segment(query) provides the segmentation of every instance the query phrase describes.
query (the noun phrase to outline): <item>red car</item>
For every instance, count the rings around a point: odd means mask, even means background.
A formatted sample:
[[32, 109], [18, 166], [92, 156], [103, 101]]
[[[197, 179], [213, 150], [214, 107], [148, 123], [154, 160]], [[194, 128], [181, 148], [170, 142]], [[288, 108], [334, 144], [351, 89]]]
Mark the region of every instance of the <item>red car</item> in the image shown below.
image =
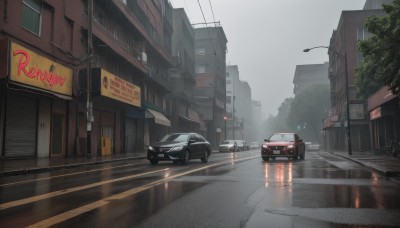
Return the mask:
[[305, 144], [301, 138], [295, 133], [274, 133], [269, 139], [265, 139], [261, 149], [261, 155], [263, 160], [267, 162], [270, 158], [274, 159], [277, 157], [284, 157], [291, 158], [294, 160], [301, 159], [302, 161], [305, 157]]

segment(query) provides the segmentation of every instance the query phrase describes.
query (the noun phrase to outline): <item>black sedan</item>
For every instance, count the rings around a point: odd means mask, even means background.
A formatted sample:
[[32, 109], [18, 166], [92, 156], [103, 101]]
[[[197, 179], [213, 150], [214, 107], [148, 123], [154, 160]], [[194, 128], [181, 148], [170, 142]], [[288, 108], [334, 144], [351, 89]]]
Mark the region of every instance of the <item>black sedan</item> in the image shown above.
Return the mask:
[[183, 162], [184, 164], [188, 164], [190, 159], [201, 159], [202, 163], [207, 163], [212, 150], [209, 142], [200, 135], [196, 133], [174, 133], [166, 135], [158, 141], [148, 147], [147, 153], [147, 157], [151, 164], [155, 165], [160, 161], [172, 161], [175, 163], [179, 161]]

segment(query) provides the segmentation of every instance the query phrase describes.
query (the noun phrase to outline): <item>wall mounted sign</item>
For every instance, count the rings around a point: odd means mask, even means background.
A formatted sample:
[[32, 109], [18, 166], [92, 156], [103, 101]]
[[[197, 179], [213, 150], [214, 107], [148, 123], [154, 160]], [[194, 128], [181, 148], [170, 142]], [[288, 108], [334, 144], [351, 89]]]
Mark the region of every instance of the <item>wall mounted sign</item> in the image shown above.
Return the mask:
[[34, 52], [18, 44], [11, 42], [10, 47], [10, 74], [9, 76], [11, 81], [26, 85], [31, 86], [55, 93], [71, 96], [72, 94], [73, 70]]
[[116, 76], [101, 68], [100, 78], [101, 82], [100, 88], [101, 95], [107, 97], [138, 107], [141, 107], [141, 91], [140, 87], [135, 85]]

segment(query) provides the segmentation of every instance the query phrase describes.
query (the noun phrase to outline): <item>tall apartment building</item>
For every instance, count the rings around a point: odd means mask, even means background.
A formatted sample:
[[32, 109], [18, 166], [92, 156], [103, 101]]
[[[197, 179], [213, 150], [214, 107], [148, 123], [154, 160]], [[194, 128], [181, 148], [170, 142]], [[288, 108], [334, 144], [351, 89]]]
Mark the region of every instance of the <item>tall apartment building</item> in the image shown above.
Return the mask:
[[322, 64], [315, 64], [297, 65], [295, 70], [295, 74], [293, 80], [294, 88], [293, 92], [295, 96], [303, 91], [303, 90], [312, 85], [321, 84], [329, 84], [328, 72], [329, 64], [330, 63], [326, 62]]
[[195, 76], [195, 68], [194, 64], [195, 60], [194, 49], [195, 51], [194, 30], [183, 8], [173, 9], [173, 28], [174, 30], [172, 38], [172, 54], [174, 61], [174, 68], [170, 69], [171, 89], [172, 94], [171, 105], [171, 119], [172, 123], [171, 130], [173, 132], [198, 132], [204, 135], [205, 131], [205, 125], [197, 111], [197, 107], [194, 98], [194, 89], [196, 85]]
[[[362, 59], [362, 55], [357, 51], [357, 44], [358, 40], [369, 38], [369, 34], [365, 27], [365, 23], [368, 16], [373, 14], [378, 15], [382, 15], [382, 10], [360, 10], [358, 11], [343, 11], [340, 18], [337, 29], [333, 33], [330, 41], [329, 58], [329, 76], [331, 87], [331, 108], [329, 116], [325, 121], [324, 125], [327, 135], [327, 149], [347, 150], [348, 146], [347, 134], [346, 129], [348, 125], [347, 120], [350, 119], [350, 129], [351, 147], [353, 151], [370, 150], [369, 119], [367, 112], [367, 105], [366, 100], [358, 96], [355, 84], [355, 78], [356, 74], [355, 69]], [[349, 118], [347, 116], [347, 99], [349, 103]]]
[[[23, 1], [1, 1], [0, 6], [1, 47], [0, 104], [0, 153], [3, 158], [47, 157], [88, 155], [93, 156], [115, 153], [132, 153], [143, 150], [147, 144], [169, 130], [170, 122], [167, 115], [167, 101], [164, 94], [169, 93], [168, 69], [171, 65], [172, 7], [167, 0], [154, 1], [136, 0], [93, 0], [93, 12], [89, 1], [72, 0], [68, 1], [51, 1], [25, 0]], [[91, 103], [87, 103], [87, 92], [89, 92]], [[91, 79], [88, 87], [88, 74]]]
[[232, 139], [238, 139], [253, 140], [254, 136], [254, 132], [252, 110], [251, 88], [248, 83], [240, 80], [238, 66], [236, 65], [230, 65], [226, 67], [226, 110], [228, 118], [227, 126], [227, 138]]
[[381, 9], [382, 9], [382, 5], [385, 4], [389, 4], [393, 2], [393, 0], [366, 0], [363, 10]]
[[215, 149], [225, 136], [224, 127], [226, 84], [225, 80], [226, 64], [226, 49], [227, 39], [223, 29], [218, 23], [215, 27], [207, 26], [194, 27], [195, 35], [195, 63], [196, 85], [195, 94], [198, 105], [198, 110], [205, 122], [207, 129], [205, 136], [211, 143]]
[[239, 125], [238, 122], [239, 119], [236, 112], [236, 110], [238, 106], [237, 102], [235, 107], [236, 96], [237, 96], [235, 92], [237, 92], [240, 83], [239, 74], [239, 70], [237, 65], [229, 65], [227, 66], [226, 67], [226, 105], [227, 125], [227, 129], [226, 136], [227, 134], [227, 139], [239, 139], [239, 132], [236, 132], [236, 127]]

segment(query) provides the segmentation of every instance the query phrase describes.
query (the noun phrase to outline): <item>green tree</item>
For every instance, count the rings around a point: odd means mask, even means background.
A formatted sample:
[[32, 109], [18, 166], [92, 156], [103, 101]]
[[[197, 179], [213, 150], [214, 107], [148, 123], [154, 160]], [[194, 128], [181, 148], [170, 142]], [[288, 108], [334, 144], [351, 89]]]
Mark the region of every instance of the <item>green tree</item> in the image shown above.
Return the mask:
[[300, 135], [307, 140], [316, 142], [320, 140], [320, 135], [322, 119], [327, 116], [327, 111], [330, 106], [330, 92], [329, 85], [322, 85], [318, 84], [309, 87], [300, 93], [296, 95], [291, 105], [291, 109], [290, 110], [287, 121], [289, 127], [291, 127], [294, 131], [299, 132]]
[[366, 24], [367, 30], [374, 35], [365, 40], [360, 40], [358, 43], [358, 47], [363, 56], [363, 61], [357, 68], [357, 75], [356, 82], [360, 95], [367, 97], [377, 91], [381, 86], [385, 85], [389, 87], [393, 94], [398, 94], [400, 85], [400, 0], [394, 0], [392, 4], [383, 5], [383, 10], [388, 14], [385, 16], [381, 16], [381, 17], [374, 15], [368, 17]]

